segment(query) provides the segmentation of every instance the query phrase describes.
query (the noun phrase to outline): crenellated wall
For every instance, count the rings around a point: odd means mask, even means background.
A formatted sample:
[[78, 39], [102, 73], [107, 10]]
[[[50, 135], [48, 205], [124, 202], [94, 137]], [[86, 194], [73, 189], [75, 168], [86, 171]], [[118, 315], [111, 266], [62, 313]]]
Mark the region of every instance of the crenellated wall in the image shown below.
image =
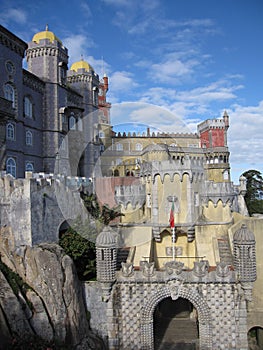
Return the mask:
[[34, 245], [45, 242], [57, 242], [61, 224], [67, 220], [75, 220], [80, 217], [83, 222], [88, 219], [87, 212], [81, 201], [78, 190], [81, 186], [89, 186], [87, 179], [81, 178], [73, 178], [60, 176], [55, 178], [53, 175], [41, 174], [34, 174], [35, 178], [15, 179], [9, 175], [3, 176], [0, 180], [0, 202], [1, 206], [0, 217], [1, 226], [10, 226], [15, 236], [16, 243], [17, 247], [24, 245], [34, 246]]

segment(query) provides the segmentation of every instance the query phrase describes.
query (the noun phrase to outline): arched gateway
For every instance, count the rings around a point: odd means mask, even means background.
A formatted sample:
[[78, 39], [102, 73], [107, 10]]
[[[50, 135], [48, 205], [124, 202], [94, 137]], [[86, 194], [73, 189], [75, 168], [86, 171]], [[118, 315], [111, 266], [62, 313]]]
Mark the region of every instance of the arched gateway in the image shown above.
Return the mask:
[[154, 310], [158, 304], [164, 299], [170, 297], [174, 300], [176, 300], [180, 297], [189, 300], [197, 310], [199, 325], [199, 348], [203, 350], [212, 349], [212, 336], [210, 327], [211, 323], [209, 308], [203, 297], [199, 294], [197, 289], [192, 285], [183, 284], [181, 280], [170, 280], [167, 284], [157, 290], [149, 296], [142, 307], [141, 330], [142, 350], [154, 350], [153, 318]]

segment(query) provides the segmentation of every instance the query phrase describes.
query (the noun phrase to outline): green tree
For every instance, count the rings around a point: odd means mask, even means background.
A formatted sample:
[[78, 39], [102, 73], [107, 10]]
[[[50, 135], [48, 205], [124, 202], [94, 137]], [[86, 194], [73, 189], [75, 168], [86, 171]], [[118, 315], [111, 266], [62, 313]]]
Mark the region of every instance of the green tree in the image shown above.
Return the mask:
[[80, 194], [85, 206], [88, 211], [93, 217], [104, 225], [109, 225], [111, 221], [112, 221], [121, 216], [124, 216], [124, 214], [120, 212], [120, 208], [118, 207], [110, 208], [105, 204], [103, 204], [100, 208], [97, 198], [95, 194], [88, 194], [82, 191]]
[[80, 280], [93, 280], [96, 276], [96, 255], [95, 244], [78, 233], [70, 227], [65, 233], [63, 233], [59, 240], [59, 245], [64, 249], [65, 253], [71, 257], [75, 264], [78, 276]]
[[255, 170], [248, 170], [242, 174], [246, 179], [247, 192], [244, 198], [248, 209], [249, 215], [251, 215], [256, 213], [263, 214], [263, 179], [262, 175], [259, 171]]
[[110, 208], [106, 205], [100, 206], [96, 197], [94, 194], [88, 194], [80, 191], [80, 196], [84, 203], [85, 207], [96, 223], [95, 227], [88, 223], [84, 226], [77, 221], [75, 221], [67, 231], [61, 235], [59, 243], [65, 251], [73, 260], [80, 280], [91, 280], [96, 278], [96, 249], [95, 244], [96, 234], [102, 230], [103, 226], [108, 225], [116, 218], [125, 215], [120, 212], [118, 207], [114, 208]]

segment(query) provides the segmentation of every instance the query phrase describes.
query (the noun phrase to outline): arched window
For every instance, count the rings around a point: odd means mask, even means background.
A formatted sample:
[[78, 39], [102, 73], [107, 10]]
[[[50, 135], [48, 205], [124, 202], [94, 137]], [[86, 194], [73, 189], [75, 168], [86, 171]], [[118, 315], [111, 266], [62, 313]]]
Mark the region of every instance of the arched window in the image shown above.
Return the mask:
[[96, 106], [98, 106], [98, 88], [97, 87], [93, 87], [93, 104]]
[[28, 171], [33, 172], [34, 171], [34, 167], [32, 162], [27, 161], [25, 165], [25, 171]]
[[27, 97], [24, 97], [24, 116], [29, 118], [33, 118], [33, 110], [32, 103], [29, 97], [25, 96]]
[[116, 150], [118, 151], [122, 151], [123, 149], [123, 144], [119, 143], [117, 143], [116, 146]]
[[31, 146], [32, 146], [33, 142], [33, 136], [31, 131], [26, 131], [26, 145]]
[[6, 136], [7, 140], [13, 140], [11, 141], [15, 140], [15, 128], [13, 124], [12, 123], [8, 123], [6, 129], [7, 127], [6, 132]]
[[15, 92], [14, 87], [10, 84], [5, 84], [4, 89], [4, 95], [7, 100], [12, 101], [12, 107], [15, 108]]
[[79, 131], [83, 131], [83, 121], [81, 117], [78, 118], [77, 126]]
[[141, 151], [142, 149], [142, 145], [139, 143], [137, 143], [136, 146], [136, 151]]
[[71, 113], [71, 115], [69, 119], [69, 129], [72, 130], [76, 130], [76, 118], [74, 117], [74, 113]]
[[8, 159], [7, 157], [6, 164], [6, 170], [7, 174], [10, 174], [14, 177], [16, 177], [16, 162], [14, 158], [10, 157]]

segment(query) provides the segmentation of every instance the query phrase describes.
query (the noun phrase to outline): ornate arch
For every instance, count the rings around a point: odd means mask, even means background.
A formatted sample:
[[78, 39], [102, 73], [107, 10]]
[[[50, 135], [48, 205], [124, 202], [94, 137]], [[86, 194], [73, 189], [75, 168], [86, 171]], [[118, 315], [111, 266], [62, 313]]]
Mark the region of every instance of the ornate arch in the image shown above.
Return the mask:
[[196, 289], [183, 285], [183, 281], [177, 280], [168, 281], [166, 285], [158, 289], [153, 293], [149, 297], [146, 301], [142, 308], [141, 325], [141, 330], [142, 350], [154, 350], [153, 318], [154, 310], [159, 302], [168, 297], [171, 297], [174, 301], [180, 297], [189, 300], [193, 304], [196, 309], [198, 313], [199, 329], [199, 335], [200, 349], [205, 350], [212, 350], [212, 345], [211, 318], [209, 308], [207, 304], [197, 291]]

